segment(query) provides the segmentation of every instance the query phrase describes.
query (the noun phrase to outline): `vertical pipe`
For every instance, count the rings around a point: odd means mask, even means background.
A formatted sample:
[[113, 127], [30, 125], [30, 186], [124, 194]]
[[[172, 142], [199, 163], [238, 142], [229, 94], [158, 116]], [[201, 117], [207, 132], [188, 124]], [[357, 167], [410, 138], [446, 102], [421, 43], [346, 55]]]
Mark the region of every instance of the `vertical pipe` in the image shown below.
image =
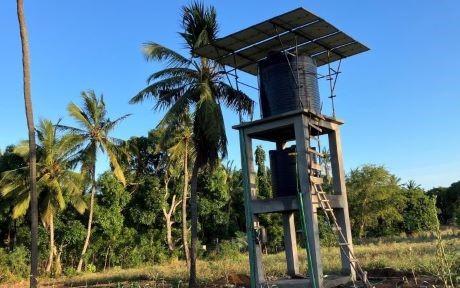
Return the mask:
[[297, 160], [296, 161], [296, 171], [297, 193], [297, 198], [299, 209], [299, 214], [301, 222], [301, 226], [304, 234], [305, 240], [306, 249], [308, 264], [308, 273], [312, 283], [312, 287], [317, 287], [315, 274], [314, 267], [311, 255], [312, 255], [309, 242], [308, 239], [308, 232], [304, 207], [303, 196], [300, 187], [298, 173], [299, 175]]

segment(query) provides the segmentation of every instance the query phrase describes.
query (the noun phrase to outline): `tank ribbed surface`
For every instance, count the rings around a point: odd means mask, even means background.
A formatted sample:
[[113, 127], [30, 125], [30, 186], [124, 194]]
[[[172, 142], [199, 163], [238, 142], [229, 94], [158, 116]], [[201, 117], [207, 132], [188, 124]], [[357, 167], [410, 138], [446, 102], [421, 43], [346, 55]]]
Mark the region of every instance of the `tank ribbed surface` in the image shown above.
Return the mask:
[[296, 162], [295, 149], [286, 149], [284, 150], [270, 150], [269, 152], [271, 175], [272, 185], [272, 189], [274, 197], [291, 196], [296, 195], [297, 191], [296, 174]]
[[299, 109], [309, 109], [320, 114], [321, 107], [317, 77], [317, 69], [315, 61], [311, 58], [305, 55], [295, 56], [279, 52], [271, 54], [264, 60], [259, 63], [260, 98], [262, 113], [262, 117], [268, 117]]

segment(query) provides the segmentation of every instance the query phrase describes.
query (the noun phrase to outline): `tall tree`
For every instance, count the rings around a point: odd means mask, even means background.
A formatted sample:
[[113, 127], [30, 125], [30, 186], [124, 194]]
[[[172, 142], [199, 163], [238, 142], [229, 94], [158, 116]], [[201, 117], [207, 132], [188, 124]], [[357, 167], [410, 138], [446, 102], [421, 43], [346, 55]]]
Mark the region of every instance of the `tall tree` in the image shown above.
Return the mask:
[[436, 206], [440, 209], [439, 220], [442, 224], [455, 224], [460, 225], [460, 181], [452, 183], [448, 188], [443, 187], [439, 187], [433, 188], [426, 193], [436, 198]]
[[138, 103], [149, 97], [153, 97], [156, 101], [155, 109], [170, 108], [165, 116], [166, 119], [174, 117], [187, 109], [193, 112], [193, 141], [196, 152], [196, 157], [193, 167], [191, 178], [191, 195], [190, 199], [192, 236], [191, 243], [191, 259], [189, 283], [189, 287], [197, 287], [196, 270], [198, 216], [197, 211], [197, 178], [199, 170], [207, 166], [215, 167], [220, 156], [225, 158], [227, 142], [223, 117], [220, 103], [224, 103], [228, 107], [242, 114], [251, 114], [253, 109], [253, 101], [243, 92], [236, 90], [224, 81], [224, 74], [219, 64], [205, 58], [196, 57], [193, 50], [216, 40], [218, 29], [215, 9], [211, 7], [205, 7], [203, 3], [194, 2], [182, 8], [182, 24], [183, 30], [180, 34], [184, 39], [192, 57], [187, 58], [157, 43], [149, 43], [144, 46], [144, 53], [147, 60], [166, 61], [167, 68], [152, 74], [148, 79], [149, 85], [131, 99], [130, 103]]
[[404, 198], [401, 187], [398, 185], [399, 179], [382, 166], [370, 165], [365, 165], [350, 171], [347, 177], [347, 188], [349, 199], [351, 220], [353, 229], [360, 238], [365, 237], [369, 231], [373, 231], [380, 236], [388, 232], [403, 221], [403, 217], [401, 213], [404, 207]]
[[438, 223], [437, 218], [437, 212], [435, 203], [415, 181], [411, 180], [402, 186], [405, 200], [405, 206], [403, 212], [403, 223], [402, 227], [406, 233], [410, 234], [421, 231], [434, 231]]
[[255, 160], [257, 167], [257, 178], [258, 194], [264, 198], [265, 199], [272, 198], [272, 192], [270, 182], [265, 164], [266, 156], [266, 154], [261, 145], [256, 146], [255, 155]]
[[30, 215], [31, 219], [31, 263], [30, 286], [31, 288], [37, 287], [38, 267], [38, 205], [36, 185], [36, 163], [35, 140], [35, 132], [33, 116], [33, 109], [31, 95], [30, 64], [30, 60], [28, 38], [24, 9], [23, 0], [17, 0], [17, 14], [19, 25], [22, 50], [23, 78], [25, 108], [27, 121], [29, 147], [30, 151], [29, 158], [29, 177], [30, 187], [31, 207], [31, 211]]
[[81, 128], [60, 125], [61, 128], [68, 130], [73, 134], [79, 137], [81, 148], [79, 152], [82, 172], [91, 179], [91, 191], [86, 239], [83, 246], [81, 256], [77, 268], [77, 272], [81, 271], [85, 255], [90, 242], [91, 230], [93, 219], [93, 210], [97, 185], [96, 180], [96, 168], [97, 154], [98, 150], [106, 153], [110, 161], [114, 174], [123, 185], [126, 185], [125, 177], [117, 158], [117, 149], [122, 146], [123, 141], [109, 136], [109, 135], [119, 123], [129, 115], [129, 113], [112, 121], [108, 118], [105, 103], [102, 95], [98, 98], [92, 90], [80, 93], [83, 101], [83, 106], [80, 107], [73, 103], [69, 104], [67, 109], [71, 117], [75, 119]]
[[[36, 131], [37, 133], [37, 188], [39, 197], [38, 200], [41, 218], [44, 225], [49, 231], [50, 238], [49, 253], [49, 260], [46, 269], [49, 273], [55, 261], [56, 252], [54, 237], [54, 219], [57, 212], [63, 210], [67, 199], [81, 214], [85, 210], [86, 205], [81, 198], [81, 175], [72, 170], [73, 166], [72, 161], [76, 145], [77, 138], [72, 135], [57, 135], [56, 127], [48, 120], [41, 120]], [[24, 180], [24, 170], [28, 170], [28, 166], [27, 167], [11, 170], [4, 173], [0, 183], [4, 184], [0, 190], [2, 196], [8, 198], [12, 198], [13, 207], [12, 212], [12, 218], [16, 219], [26, 214], [30, 204], [29, 187], [28, 183]], [[15, 147], [15, 153], [25, 158], [29, 155], [30, 151], [26, 141]]]
[[186, 110], [175, 117], [166, 119], [161, 122], [157, 131], [159, 132], [160, 138], [158, 149], [161, 150], [166, 151], [165, 159], [168, 164], [182, 169], [183, 183], [181, 215], [182, 213], [182, 234], [183, 250], [186, 261], [188, 267], [190, 267], [190, 255], [188, 241], [187, 208], [187, 204], [189, 181], [189, 159], [195, 157], [195, 152], [192, 141], [193, 132], [192, 119], [192, 115]]

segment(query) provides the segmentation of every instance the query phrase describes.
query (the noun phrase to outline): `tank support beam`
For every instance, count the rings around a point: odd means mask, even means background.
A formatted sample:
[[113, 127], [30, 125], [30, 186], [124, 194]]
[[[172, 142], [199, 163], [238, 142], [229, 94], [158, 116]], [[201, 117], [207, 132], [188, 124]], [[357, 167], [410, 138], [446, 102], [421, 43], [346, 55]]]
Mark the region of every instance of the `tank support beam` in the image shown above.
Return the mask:
[[[346, 194], [345, 178], [339, 128], [342, 123], [338, 119], [315, 115], [308, 110], [304, 109], [237, 125], [232, 128], [239, 129], [242, 157], [242, 163], [248, 243], [249, 249], [252, 288], [267, 284], [262, 264], [262, 257], [261, 244], [257, 236], [258, 216], [263, 213], [281, 213], [283, 218], [284, 242], [286, 256], [287, 274], [292, 277], [299, 274], [299, 264], [297, 248], [296, 230], [294, 218], [294, 212], [300, 208], [298, 203], [293, 196], [276, 197], [272, 199], [257, 199], [257, 193], [255, 177], [253, 148], [252, 139], [257, 139], [275, 142], [278, 150], [283, 150], [287, 141], [295, 141], [298, 179], [306, 221], [307, 237], [311, 261], [310, 286], [316, 288], [322, 288], [330, 285], [323, 275], [317, 214], [318, 202], [318, 197], [311, 189], [308, 167], [309, 159], [308, 149], [310, 145], [310, 133], [319, 133], [328, 137], [331, 162], [334, 195], [330, 195], [331, 204], [336, 213], [338, 222], [348, 241], [352, 245], [351, 233]], [[348, 277], [341, 278], [344, 284], [346, 280], [355, 279], [355, 274], [346, 256], [341, 252], [342, 273]], [[314, 126], [321, 129], [313, 132], [308, 126]]]

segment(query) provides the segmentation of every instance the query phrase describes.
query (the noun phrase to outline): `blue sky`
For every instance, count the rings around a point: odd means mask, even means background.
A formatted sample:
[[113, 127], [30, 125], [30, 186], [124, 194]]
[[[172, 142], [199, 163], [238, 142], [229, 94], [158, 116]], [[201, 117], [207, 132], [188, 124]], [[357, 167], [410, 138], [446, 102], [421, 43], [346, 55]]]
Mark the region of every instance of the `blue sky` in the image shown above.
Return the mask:
[[[371, 51], [346, 59], [342, 64], [342, 72], [337, 85], [337, 117], [346, 121], [342, 129], [342, 138], [346, 170], [368, 163], [383, 164], [404, 182], [412, 179], [426, 188], [445, 186], [460, 179], [459, 127], [460, 91], [460, 62], [458, 54], [460, 50], [460, 1], [446, 1], [395, 0], [389, 1], [248, 1], [234, 0], [230, 1], [206, 1], [216, 7], [222, 36], [301, 6], [323, 18], [356, 39], [370, 47]], [[185, 53], [183, 42], [177, 33], [180, 29], [180, 7], [189, 1], [106, 0], [54, 1], [28, 1], [25, 5], [30, 41], [32, 76], [32, 90], [35, 118], [63, 119], [64, 123], [72, 124], [65, 110], [70, 100], [80, 104], [79, 91], [91, 89], [104, 94], [109, 113], [112, 119], [129, 112], [134, 114], [120, 125], [114, 136], [125, 138], [144, 135], [157, 124], [163, 113], [151, 110], [153, 104], [147, 102], [142, 105], [129, 105], [128, 100], [145, 85], [147, 76], [162, 66], [144, 61], [141, 52], [141, 43], [154, 41]], [[0, 108], [0, 150], [23, 139], [27, 136], [22, 91], [21, 54], [15, 1], [1, 1], [0, 6], [0, 37], [1, 41], [0, 66], [1, 103]], [[225, 116], [229, 140], [229, 159], [239, 166], [239, 147], [237, 134], [229, 128], [239, 120], [226, 110]], [[244, 81], [251, 84], [257, 83], [255, 77], [245, 76]], [[254, 100], [258, 100], [257, 91], [246, 90]], [[322, 89], [322, 99], [327, 107], [327, 90]]]

